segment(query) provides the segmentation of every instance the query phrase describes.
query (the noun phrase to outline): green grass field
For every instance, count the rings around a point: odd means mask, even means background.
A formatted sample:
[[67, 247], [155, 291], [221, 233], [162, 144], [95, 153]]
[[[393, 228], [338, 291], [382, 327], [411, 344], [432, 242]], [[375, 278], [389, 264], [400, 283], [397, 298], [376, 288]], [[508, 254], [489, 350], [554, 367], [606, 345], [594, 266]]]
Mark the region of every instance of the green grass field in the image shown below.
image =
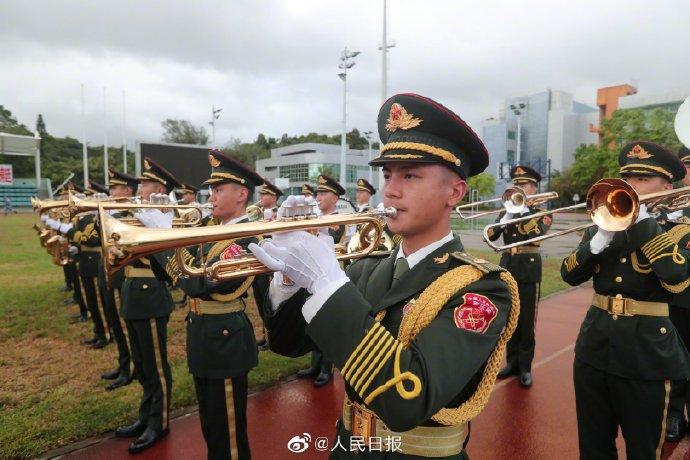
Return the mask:
[[[99, 377], [102, 372], [116, 366], [116, 348], [113, 344], [102, 350], [91, 350], [79, 344], [80, 339], [91, 337], [91, 323], [70, 324], [70, 318], [78, 313], [76, 305], [64, 306], [62, 301], [70, 295], [58, 291], [63, 283], [62, 269], [52, 264], [48, 255], [39, 244], [35, 231], [31, 227], [37, 218], [32, 213], [0, 217], [0, 458], [35, 457], [51, 449], [81, 439], [111, 431], [117, 426], [135, 420], [141, 389], [137, 382], [113, 392], [105, 392], [105, 383]], [[192, 381], [186, 366], [184, 344], [184, 309], [175, 309], [169, 324], [169, 356], [173, 370], [172, 410], [196, 404]], [[287, 359], [268, 352], [261, 352], [259, 366], [250, 373], [250, 387], [255, 389], [269, 385], [305, 366], [307, 358]], [[550, 294], [566, 287], [559, 274], [560, 260], [545, 260], [542, 296]], [[474, 254], [496, 262], [499, 256], [489, 251], [470, 251]]]

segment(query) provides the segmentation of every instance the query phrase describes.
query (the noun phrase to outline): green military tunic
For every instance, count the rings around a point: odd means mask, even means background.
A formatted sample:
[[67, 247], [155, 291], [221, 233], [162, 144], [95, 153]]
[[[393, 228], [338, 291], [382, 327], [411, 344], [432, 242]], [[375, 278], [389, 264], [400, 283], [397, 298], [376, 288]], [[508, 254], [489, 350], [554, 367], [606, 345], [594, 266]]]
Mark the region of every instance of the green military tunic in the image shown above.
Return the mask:
[[[687, 350], [690, 348], [690, 290], [686, 290], [673, 296], [669, 306], [669, 316], [680, 336]], [[672, 386], [669, 407], [669, 416], [674, 416], [684, 421], [685, 418], [686, 407], [690, 407], [690, 386], [687, 379], [681, 379], [672, 381]], [[679, 224], [684, 225], [690, 224], [690, 208], [684, 208], [682, 211], [682, 216], [674, 222], [668, 222], [666, 228], [667, 230]]]
[[[536, 243], [523, 246], [527, 249], [517, 248], [512, 251], [505, 251], [501, 254], [500, 265], [508, 270], [518, 283], [518, 287], [520, 294], [520, 316], [517, 328], [507, 347], [507, 365], [511, 368], [518, 369], [522, 371], [530, 371], [535, 349], [535, 331], [542, 274], [542, 259], [538, 249], [539, 245]], [[547, 233], [552, 223], [550, 216], [545, 216], [505, 226], [498, 231], [490, 228], [489, 235], [490, 240], [494, 241], [502, 235], [505, 245], [524, 241]], [[528, 214], [534, 214], [543, 210], [536, 207], [530, 207], [529, 212], [515, 217], [522, 217]], [[496, 222], [500, 221], [505, 214], [505, 210], [499, 214]]]
[[[192, 307], [187, 317], [187, 358], [189, 370], [194, 377], [195, 386], [199, 407], [202, 431], [207, 444], [210, 458], [249, 458], [250, 452], [248, 439], [246, 414], [248, 390], [248, 372], [258, 364], [258, 350], [252, 324], [245, 312], [246, 302], [251, 290], [258, 305], [262, 303], [268, 289], [268, 279], [265, 275], [224, 282], [216, 282], [203, 277], [183, 277], [173, 251], [165, 251], [155, 255], [157, 262], [166, 272], [176, 286], [180, 287], [189, 297], [191, 302], [204, 301], [219, 302], [228, 306], [241, 304], [241, 308], [234, 312], [218, 313], [195, 312]], [[198, 267], [204, 262], [210, 264], [245, 251], [250, 243], [257, 241], [254, 237], [233, 241], [224, 241], [213, 244], [204, 244], [201, 252], [197, 247], [191, 247], [183, 250], [185, 262]], [[245, 219], [237, 223], [249, 222]]]
[[77, 262], [77, 269], [82, 297], [91, 316], [94, 324], [94, 337], [103, 341], [108, 340], [108, 326], [103, 303], [98, 284], [99, 267], [101, 260], [100, 238], [97, 229], [97, 217], [95, 213], [87, 213], [74, 219], [72, 229], [68, 231], [66, 235], [73, 243], [79, 247], [79, 252], [76, 258]]
[[[478, 387], [488, 358], [496, 348], [502, 334], [510, 335], [512, 329], [506, 327], [511, 309], [511, 288], [501, 275], [501, 268], [464, 254], [460, 240], [457, 236], [424, 258], [392, 285], [397, 249], [388, 257], [362, 259], [349, 266], [347, 272], [350, 281], [338, 289], [327, 301], [307, 326], [300, 310], [308, 295], [303, 288], [275, 310], [268, 308], [266, 313], [270, 347], [278, 353], [293, 356], [305, 353], [314, 343], [341, 370], [348, 399], [371, 410], [391, 431], [402, 432], [422, 426], [441, 426], [449, 423], [438, 422], [435, 414], [445, 408], [456, 408], [468, 400]], [[458, 267], [463, 267], [477, 274], [440, 306], [438, 313], [431, 313], [430, 323], [416, 334], [400, 336], [406, 315], [429, 311], [419, 298], [426, 289], [448, 271]], [[359, 453], [348, 451], [352, 434], [342, 419], [338, 422], [336, 443], [347, 447], [331, 451], [331, 458], [354, 458], [391, 459], [426, 458], [422, 455], [373, 450]], [[501, 359], [498, 354], [487, 383], [492, 386]], [[443, 458], [466, 458], [462, 442], [455, 453]], [[440, 296], [426, 292], [434, 300]], [[453, 273], [458, 280], [463, 275]], [[515, 282], [506, 274], [511, 283]]]
[[[597, 458], [602, 455], [615, 455], [615, 441], [617, 426], [621, 426], [625, 440], [628, 458], [654, 458], [660, 451], [664, 435], [665, 415], [670, 389], [670, 380], [688, 378], [690, 357], [668, 316], [616, 315], [591, 305], [582, 324], [575, 347], [574, 374], [581, 458]], [[563, 279], [571, 285], [579, 285], [593, 278], [595, 292], [602, 295], [654, 302], [668, 302], [674, 293], [687, 288], [690, 253], [686, 248], [688, 237], [677, 231], [666, 233], [652, 217], [632, 225], [627, 231], [616, 232], [609, 246], [599, 254], [591, 254], [590, 241], [598, 229], [594, 227], [587, 230], [578, 248], [563, 261], [561, 271]]]

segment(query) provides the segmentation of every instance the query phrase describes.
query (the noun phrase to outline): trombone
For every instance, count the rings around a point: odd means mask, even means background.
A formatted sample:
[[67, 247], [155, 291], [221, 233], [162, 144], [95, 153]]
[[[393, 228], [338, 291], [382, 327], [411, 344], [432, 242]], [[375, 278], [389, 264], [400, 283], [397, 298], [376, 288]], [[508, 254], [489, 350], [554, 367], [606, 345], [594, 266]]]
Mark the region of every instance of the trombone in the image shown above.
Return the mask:
[[[622, 231], [634, 224], [638, 216], [640, 204], [645, 203], [649, 212], [673, 211], [687, 207], [690, 203], [690, 186], [642, 195], [638, 195], [632, 187], [622, 179], [614, 178], [606, 178], [598, 181], [589, 189], [584, 203], [542, 212], [488, 225], [484, 229], [483, 234], [485, 242], [493, 249], [498, 252], [528, 244], [533, 244], [551, 238], [586, 229], [595, 225], [609, 231]], [[532, 219], [536, 219], [559, 212], [570, 211], [585, 208], [593, 222], [581, 225], [556, 232], [538, 236], [530, 239], [506, 245], [497, 245], [489, 240], [489, 230], [498, 227], [515, 224]]]
[[[557, 192], [547, 192], [530, 195], [526, 195], [524, 191], [518, 186], [511, 186], [506, 188], [501, 197], [457, 206], [455, 210], [463, 220], [468, 220], [498, 213], [504, 210], [509, 213], [515, 214], [519, 214], [529, 207], [544, 203], [559, 197]], [[497, 202], [502, 203], [502, 208], [469, 215], [461, 213], [464, 210], [468, 210], [474, 207]]]
[[311, 208], [307, 206], [295, 206], [297, 212], [292, 212], [283, 220], [264, 222], [249, 222], [227, 226], [221, 225], [191, 228], [157, 229], [141, 228], [123, 223], [107, 214], [105, 205], [99, 205], [100, 233], [106, 279], [110, 278], [117, 270], [137, 259], [163, 250], [176, 249], [176, 261], [183, 275], [188, 277], [205, 276], [216, 281], [222, 281], [269, 273], [270, 269], [259, 262], [252, 254], [243, 253], [234, 258], [221, 260], [209, 265], [205, 264], [199, 268], [190, 266], [184, 259], [182, 249], [187, 246], [198, 245], [219, 241], [264, 236], [279, 233], [295, 231], [315, 231], [321, 228], [337, 225], [352, 225], [369, 223], [374, 234], [370, 244], [353, 253], [348, 253], [343, 245], [336, 245], [336, 256], [337, 260], [356, 259], [367, 256], [376, 249], [383, 233], [382, 218], [395, 216], [398, 212], [393, 208], [388, 208], [382, 211], [377, 210], [355, 214], [340, 214], [318, 217], [312, 212], [302, 213], [300, 208]]

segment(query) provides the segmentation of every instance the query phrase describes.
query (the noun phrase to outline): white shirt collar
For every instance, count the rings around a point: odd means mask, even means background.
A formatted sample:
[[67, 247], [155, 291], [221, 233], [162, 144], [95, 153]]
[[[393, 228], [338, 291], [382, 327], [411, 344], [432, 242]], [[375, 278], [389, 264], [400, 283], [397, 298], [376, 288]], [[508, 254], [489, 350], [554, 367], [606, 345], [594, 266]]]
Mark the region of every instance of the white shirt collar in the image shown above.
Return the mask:
[[233, 219], [231, 219], [223, 224], [224, 225], [228, 225], [235, 224], [243, 220], [248, 218], [247, 215], [248, 214], [245, 214], [241, 216]]
[[[418, 250], [406, 257], [410, 270], [418, 263], [431, 253], [445, 244], [453, 240], [454, 236], [451, 230], [448, 235]], [[405, 242], [403, 241], [397, 253], [396, 260], [399, 258], [405, 257], [402, 246]]]
[[667, 219], [670, 220], [675, 220], [681, 218], [683, 215], [683, 210], [681, 209], [667, 214]]

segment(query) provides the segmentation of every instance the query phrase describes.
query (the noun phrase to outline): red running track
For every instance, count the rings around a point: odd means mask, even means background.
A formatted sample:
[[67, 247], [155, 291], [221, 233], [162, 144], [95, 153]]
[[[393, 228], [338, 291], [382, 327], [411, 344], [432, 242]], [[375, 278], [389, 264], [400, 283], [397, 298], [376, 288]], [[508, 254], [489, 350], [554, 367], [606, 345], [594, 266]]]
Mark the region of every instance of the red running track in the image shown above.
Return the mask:
[[[593, 294], [590, 288], [584, 287], [550, 297], [541, 302], [538, 314], [537, 347], [533, 367], [534, 387], [529, 390], [522, 389], [515, 378], [498, 382], [487, 407], [472, 424], [468, 451], [472, 459], [510, 458], [514, 460], [525, 459], [573, 459], [578, 457], [577, 427], [572, 376], [573, 350], [580, 324]], [[343, 393], [342, 379], [336, 378], [334, 384], [317, 390], [307, 381], [292, 381], [250, 396], [248, 406], [249, 434], [253, 458], [258, 460], [291, 458], [310, 459], [326, 459], [327, 452], [317, 451], [313, 444], [315, 438], [324, 437], [330, 442], [333, 436], [335, 424], [340, 415]], [[127, 454], [128, 440], [109, 438], [95, 445], [66, 455], [71, 459], [201, 459], [207, 457], [197, 413], [172, 420], [170, 435], [151, 449], [135, 456]], [[677, 444], [667, 444], [664, 457], [672, 459], [690, 458], [690, 437]], [[291, 437], [308, 433], [312, 436], [312, 446], [300, 454], [291, 453], [286, 446]], [[624, 458], [623, 443], [619, 435], [619, 451]]]

